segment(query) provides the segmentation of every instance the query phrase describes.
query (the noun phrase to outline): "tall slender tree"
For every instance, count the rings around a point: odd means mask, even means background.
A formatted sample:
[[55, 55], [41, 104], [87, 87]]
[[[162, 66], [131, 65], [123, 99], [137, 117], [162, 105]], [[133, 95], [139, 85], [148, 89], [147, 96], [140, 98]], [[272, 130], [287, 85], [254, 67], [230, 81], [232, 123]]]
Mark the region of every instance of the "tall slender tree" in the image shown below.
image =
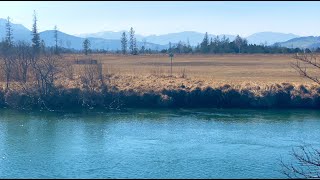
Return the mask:
[[33, 55], [35, 56], [39, 54], [40, 52], [41, 45], [40, 44], [40, 36], [38, 32], [37, 25], [37, 18], [36, 13], [34, 10], [33, 20], [32, 35], [32, 41]]
[[127, 50], [127, 40], [128, 42], [126, 34], [124, 31], [122, 34], [121, 41], [121, 45], [123, 55], [124, 54], [126, 54]]
[[54, 28], [54, 34], [55, 48], [55, 54], [59, 54], [58, 39], [58, 34], [57, 25], [55, 25]]
[[40, 47], [41, 52], [44, 53], [45, 53], [46, 49], [46, 48], [44, 40], [41, 40]]
[[88, 53], [90, 50], [90, 45], [91, 47], [90, 41], [86, 38], [83, 42], [83, 47], [85, 55], [88, 55]]
[[238, 53], [242, 52], [241, 51], [242, 42], [242, 38], [238, 35], [237, 35], [234, 41], [235, 45], [238, 47]]
[[2, 51], [4, 63], [0, 65], [1, 66], [3, 67], [6, 78], [6, 91], [7, 89], [8, 91], [11, 78], [13, 68], [14, 64], [14, 59], [15, 59], [13, 55], [14, 53], [12, 52], [13, 48], [13, 41], [12, 30], [11, 26], [10, 17], [7, 18], [6, 27], [6, 34], [4, 46], [3, 45]]
[[192, 48], [189, 41], [189, 38], [187, 38], [187, 46], [190, 50]]
[[133, 54], [134, 54], [135, 46], [135, 37], [134, 36], [135, 32], [132, 26], [130, 29], [130, 47], [129, 45], [130, 53]]
[[5, 40], [6, 44], [8, 47], [12, 47], [13, 45], [13, 32], [10, 20], [10, 17], [7, 17], [6, 28], [6, 36]]
[[142, 43], [143, 44], [140, 50], [140, 53], [145, 54], [146, 46], [146, 39], [144, 39], [143, 38]]
[[206, 53], [210, 52], [209, 51], [209, 40], [208, 33], [206, 32], [203, 40], [200, 45], [201, 52]]
[[138, 53], [138, 49], [136, 39], [135, 37], [133, 40], [133, 55], [137, 55]]

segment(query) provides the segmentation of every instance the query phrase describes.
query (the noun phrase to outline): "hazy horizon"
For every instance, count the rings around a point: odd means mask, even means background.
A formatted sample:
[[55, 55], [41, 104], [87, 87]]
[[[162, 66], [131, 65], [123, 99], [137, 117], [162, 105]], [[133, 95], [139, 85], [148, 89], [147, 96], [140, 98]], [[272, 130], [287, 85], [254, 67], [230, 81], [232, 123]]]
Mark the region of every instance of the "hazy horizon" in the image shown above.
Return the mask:
[[[194, 31], [184, 30], [186, 31], [169, 32], [161, 34], [150, 34], [146, 35], [142, 34], [139, 34], [139, 32], [135, 32], [135, 34], [146, 36], [154, 36], [152, 35], [159, 36], [169, 34], [179, 33], [184, 32], [192, 32], [203, 33], [207, 33], [205, 32]], [[116, 31], [108, 30], [104, 30], [106, 31], [93, 32], [87, 33], [73, 34], [71, 35], [79, 36], [83, 36], [87, 34], [92, 34], [106, 32], [112, 32], [117, 33], [125, 30], [121, 30]], [[257, 32], [250, 34], [246, 35], [248, 36], [243, 36], [241, 37], [246, 37], [252, 35], [256, 33], [281, 33], [288, 34], [299, 35], [297, 34], [296, 34], [288, 32], [289, 33], [283, 32], [268, 31], [264, 31], [262, 32]], [[213, 34], [214, 35], [235, 35], [235, 36], [238, 34], [228, 34], [222, 33], [220, 34]], [[209, 33], [208, 31], [208, 34], [212, 34], [213, 33]], [[129, 31], [130, 30], [126, 30], [125, 31]], [[315, 35], [311, 35], [309, 36], [313, 36]]]
[[[125, 29], [121, 30], [105, 30], [96, 32], [82, 33], [75, 34], [71, 34], [69, 35], [80, 36], [84, 36], [88, 34], [89, 35], [101, 33], [106, 32], [110, 32], [117, 33], [125, 31], [129, 32], [131, 30]], [[146, 35], [138, 33], [140, 32], [135, 32], [136, 35], [149, 36], [159, 36], [169, 34], [179, 33], [186, 32], [206, 33], [207, 32], [193, 31], [186, 30], [182, 31], [172, 32], [168, 32], [161, 34], [151, 34], [153, 33]], [[291, 34], [298, 35], [293, 33], [287, 32], [282, 32], [268, 31], [264, 31], [262, 32], [257, 32], [247, 35], [249, 36], [258, 33], [278, 33]], [[54, 28], [51, 29], [41, 30], [38, 32], [51, 31], [49, 30], [54, 30]], [[238, 35], [236, 34], [227, 34], [223, 33], [225, 34], [213, 34], [216, 35]], [[10, 19], [11, 23], [16, 24], [20, 24], [18, 23], [12, 22], [11, 16]], [[58, 31], [69, 34], [69, 33], [61, 31], [58, 27]], [[31, 31], [31, 28], [29, 28], [21, 24], [22, 25], [27, 28], [27, 29]], [[6, 20], [8, 19], [4, 18], [0, 17], [0, 19]], [[210, 33], [208, 33], [208, 34], [212, 34]]]
[[137, 33], [145, 36], [150, 35], [157, 35], [187, 31], [206, 32], [210, 34], [228, 34], [246, 36], [259, 32], [269, 32], [290, 33], [302, 36], [319, 36], [320, 23], [315, 23], [320, 15], [320, 2], [187, 2], [97, 2], [37, 2], [33, 1], [29, 2], [14, 2], [4, 1], [0, 3], [0, 18], [5, 18], [9, 16], [14, 24], [21, 24], [31, 30], [33, 14], [34, 9], [37, 14], [39, 31], [52, 30], [55, 24], [59, 30], [66, 33], [75, 35], [102, 32], [103, 31], [116, 31], [128, 30], [132, 26]]

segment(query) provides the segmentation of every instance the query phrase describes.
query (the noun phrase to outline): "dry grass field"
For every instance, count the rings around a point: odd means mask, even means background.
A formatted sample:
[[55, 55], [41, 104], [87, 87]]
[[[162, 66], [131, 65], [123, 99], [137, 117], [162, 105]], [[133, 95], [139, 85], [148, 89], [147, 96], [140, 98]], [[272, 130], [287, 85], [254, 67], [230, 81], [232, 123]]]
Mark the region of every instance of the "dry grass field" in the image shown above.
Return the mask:
[[[244, 82], [244, 81], [269, 83], [284, 82], [304, 83], [307, 79], [302, 79], [289, 64], [291, 62], [295, 62], [291, 55], [268, 55], [261, 54], [257, 55], [176, 55], [173, 60], [173, 75], [181, 75], [184, 69], [187, 77], [198, 78], [202, 80], [230, 82]], [[104, 72], [109, 72], [118, 74], [133, 75], [148, 75], [157, 73], [160, 75], [170, 75], [170, 59], [164, 55], [142, 55], [138, 56], [106, 55], [99, 54], [88, 56], [91, 58], [100, 61], [103, 65]], [[87, 56], [77, 55], [67, 55], [66, 60], [79, 59], [85, 59]]]
[[[164, 55], [141, 55], [137, 56], [123, 55], [116, 55], [94, 54], [89, 56], [81, 55], [65, 55], [65, 59], [68, 61], [90, 58], [101, 62], [103, 66], [103, 75], [110, 75], [110, 84], [116, 86], [121, 89], [133, 89], [138, 91], [144, 89], [160, 90], [164, 88], [172, 89], [182, 86], [192, 89], [195, 87], [203, 87], [208, 86], [215, 87], [227, 84], [233, 85], [258, 86], [263, 86], [278, 83], [289, 83], [297, 85], [304, 84], [313, 84], [310, 80], [301, 77], [289, 64], [296, 61], [291, 57], [294, 55], [269, 55], [265, 54], [243, 55], [176, 55], [173, 60], [173, 77], [170, 77], [170, 60], [168, 56]], [[82, 72], [75, 71], [78, 76]], [[72, 65], [77, 69], [78, 65]]]
[[75, 60], [84, 60], [89, 59], [96, 60], [102, 64], [102, 71], [108, 85], [116, 87], [122, 90], [146, 91], [150, 90], [159, 91], [163, 89], [178, 89], [182, 88], [191, 90], [197, 87], [219, 87], [227, 84], [237, 88], [242, 87], [262, 87], [269, 86], [273, 84], [289, 83], [297, 86], [302, 84], [307, 85], [313, 84], [309, 79], [303, 78], [289, 65], [295, 61], [290, 54], [283, 55], [278, 54], [274, 55], [270, 54], [236, 55], [177, 55], [173, 58], [172, 77], [170, 75], [170, 60], [168, 56], [159, 54], [149, 55], [140, 55], [136, 56], [128, 55], [92, 54], [87, 56], [80, 54], [68, 54], [63, 56], [63, 61], [68, 63], [64, 71], [74, 78], [58, 78], [57, 83], [67, 87], [81, 87], [81, 77], [84, 74], [83, 69], [84, 65], [75, 64]]
[[[294, 60], [292, 55], [268, 55], [264, 54], [246, 55], [176, 55], [173, 60], [173, 75], [170, 77], [170, 58], [165, 55], [144, 55], [134, 56], [126, 55], [92, 54], [88, 56], [76, 54], [69, 54], [57, 59], [57, 71], [54, 82], [56, 88], [52, 93], [45, 96], [47, 105], [60, 108], [77, 106], [86, 107], [91, 107], [95, 106], [106, 107], [114, 106], [119, 107], [125, 106], [130, 107], [249, 107], [320, 107], [320, 87], [309, 80], [301, 77], [290, 65]], [[28, 80], [25, 84], [18, 81], [11, 81], [10, 86], [11, 91], [6, 92], [4, 78], [2, 78], [2, 87], [0, 91], [0, 104], [12, 107], [32, 107], [37, 104], [42, 107], [44, 101], [39, 101], [40, 96], [34, 78], [34, 72], [30, 71]], [[312, 73], [316, 73], [315, 69], [308, 69]], [[91, 62], [100, 62], [96, 64]]]

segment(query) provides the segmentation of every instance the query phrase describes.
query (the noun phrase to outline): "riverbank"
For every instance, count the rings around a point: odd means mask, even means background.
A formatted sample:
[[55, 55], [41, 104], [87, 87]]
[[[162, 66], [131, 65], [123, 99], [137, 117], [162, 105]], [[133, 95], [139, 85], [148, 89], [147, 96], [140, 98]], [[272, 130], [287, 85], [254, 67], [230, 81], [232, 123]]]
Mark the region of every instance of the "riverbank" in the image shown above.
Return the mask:
[[[31, 85], [26, 91], [26, 88], [18, 88], [5, 92], [3, 88], [0, 91], [0, 106], [9, 108], [20, 109], [33, 109], [38, 108], [52, 110], [62, 110], [74, 108], [82, 108], [86, 109], [99, 108], [113, 109], [134, 108], [235, 108], [320, 108], [320, 87], [315, 85], [306, 85], [290, 83], [277, 83], [259, 84], [253, 83], [231, 84], [223, 84], [209, 85], [204, 82], [198, 81], [188, 78], [180, 77], [176, 76], [172, 77], [166, 76], [161, 77], [157, 76], [150, 76], [143, 78], [114, 75], [105, 80], [104, 84], [96, 83], [90, 87], [84, 85], [77, 81], [77, 77], [72, 81], [60, 81], [52, 90], [49, 94], [41, 95]], [[134, 79], [138, 79], [140, 83], [135, 83]]]

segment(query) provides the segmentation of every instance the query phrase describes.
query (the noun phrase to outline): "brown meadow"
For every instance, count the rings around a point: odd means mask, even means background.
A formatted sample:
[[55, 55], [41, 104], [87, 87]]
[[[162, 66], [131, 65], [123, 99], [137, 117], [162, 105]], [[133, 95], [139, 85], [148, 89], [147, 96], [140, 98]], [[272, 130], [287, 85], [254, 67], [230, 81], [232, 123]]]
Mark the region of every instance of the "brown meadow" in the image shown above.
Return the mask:
[[[55, 84], [58, 89], [51, 95], [47, 97], [42, 97], [42, 102], [47, 102], [46, 109], [50, 104], [52, 108], [82, 107], [103, 107], [107, 108], [116, 106], [116, 108], [125, 107], [254, 107], [309, 107], [314, 108], [320, 106], [319, 87], [307, 79], [302, 78], [290, 65], [294, 60], [291, 55], [268, 55], [264, 54], [246, 55], [176, 55], [173, 60], [172, 77], [170, 73], [170, 58], [166, 55], [141, 55], [135, 56], [127, 55], [93, 54], [87, 56], [78, 54], [68, 54], [62, 56], [61, 61], [62, 67], [60, 73], [56, 76]], [[36, 96], [28, 97], [25, 93], [9, 92], [3, 93], [3, 101], [10, 106], [18, 107], [25, 106], [33, 106], [37, 103]], [[96, 60], [99, 64], [78, 64], [82, 60]], [[314, 73], [315, 69], [309, 69]]]
[[[170, 78], [170, 58], [166, 55], [144, 55], [134, 56], [93, 54], [88, 57], [81, 55], [66, 55], [65, 58], [68, 61], [89, 58], [97, 60], [102, 63], [103, 69], [103, 74], [108, 74], [116, 78], [111, 78], [113, 84], [119, 87], [124, 88], [132, 86], [131, 88], [150, 88], [155, 90], [158, 88], [183, 85], [192, 87], [199, 86], [209, 86], [214, 87], [226, 84], [239, 85], [248, 84], [261, 86], [275, 83], [312, 84], [310, 80], [302, 78], [289, 64], [295, 61], [291, 55], [268, 55], [264, 54], [246, 55], [176, 55], [173, 60], [173, 76], [176, 78]], [[78, 71], [74, 74], [81, 74], [81, 71]]]

